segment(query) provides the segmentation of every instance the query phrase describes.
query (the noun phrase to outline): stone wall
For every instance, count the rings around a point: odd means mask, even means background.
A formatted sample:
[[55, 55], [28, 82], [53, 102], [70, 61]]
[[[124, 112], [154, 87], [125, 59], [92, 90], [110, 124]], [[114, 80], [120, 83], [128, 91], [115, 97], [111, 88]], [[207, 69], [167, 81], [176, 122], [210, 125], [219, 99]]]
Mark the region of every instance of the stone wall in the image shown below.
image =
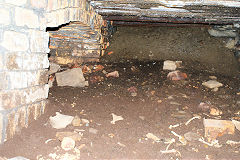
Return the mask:
[[48, 54], [49, 50], [48, 46], [49, 40], [49, 33], [45, 31], [47, 27], [54, 27], [74, 21], [82, 22], [93, 30], [100, 33], [102, 23], [103, 23], [101, 16], [97, 15], [87, 1], [88, 0], [0, 0], [1, 9], [0, 10], [0, 64], [0, 143], [2, 143], [13, 136], [16, 133], [20, 131], [22, 127], [27, 127], [31, 121], [38, 118], [44, 112], [48, 95], [48, 86], [47, 84], [48, 78], [46, 73], [49, 66]]

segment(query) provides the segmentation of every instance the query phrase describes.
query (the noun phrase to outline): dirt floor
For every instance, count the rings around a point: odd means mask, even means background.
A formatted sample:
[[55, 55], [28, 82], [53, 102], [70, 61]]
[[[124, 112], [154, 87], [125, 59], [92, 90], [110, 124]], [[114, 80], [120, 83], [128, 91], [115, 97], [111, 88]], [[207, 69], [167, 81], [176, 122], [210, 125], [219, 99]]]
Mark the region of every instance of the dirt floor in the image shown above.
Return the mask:
[[[198, 141], [202, 137], [207, 143], [207, 139], [204, 135], [204, 130], [203, 119], [240, 120], [240, 92], [239, 77], [235, 76], [228, 77], [221, 74], [210, 72], [202, 65], [196, 62], [189, 63], [184, 61], [179, 70], [187, 74], [187, 79], [178, 81], [169, 80], [167, 76], [170, 71], [163, 70], [163, 61], [148, 60], [148, 61], [127, 60], [114, 57], [120, 55], [115, 53], [108, 55], [96, 66], [96, 64], [86, 64], [85, 68], [90, 68], [92, 73], [89, 73], [84, 70], [84, 76], [89, 83], [89, 87], [79, 88], [53, 86], [50, 90], [46, 113], [38, 120], [31, 123], [29, 127], [24, 129], [20, 133], [0, 147], [0, 157], [4, 157], [11, 158], [17, 156], [22, 156], [33, 160], [37, 159], [42, 160], [55, 160], [100, 159], [211, 159], [240, 159], [240, 133], [235, 127], [235, 132], [232, 136], [225, 133], [216, 133], [218, 143], [208, 145]], [[71, 124], [63, 129], [53, 129], [49, 122], [49, 117], [54, 116], [57, 111], [65, 115], [78, 116], [82, 119], [87, 119], [89, 123], [81, 122], [82, 126], [75, 127]], [[79, 133], [81, 140], [76, 142], [75, 149], [68, 151], [64, 151], [61, 147], [61, 143], [56, 137], [56, 133], [61, 131], [67, 131]], [[218, 81], [224, 85], [217, 91], [213, 91], [203, 86], [203, 82], [210, 80], [210, 76], [216, 76]], [[119, 71], [119, 77], [106, 77], [105, 72], [111, 72], [113, 71]], [[112, 124], [112, 114], [123, 117], [123, 119]], [[231, 145], [227, 144], [228, 139], [237, 142]], [[186, 121], [196, 116], [189, 124], [185, 125]], [[215, 108], [215, 112], [210, 112], [212, 108]], [[165, 153], [166, 149], [173, 153]], [[218, 115], [216, 112], [223, 112]], [[175, 135], [180, 135], [180, 138]], [[199, 105], [201, 103], [205, 105]]]
[[[239, 79], [213, 75], [218, 77], [218, 81], [224, 84], [216, 93], [202, 86], [202, 82], [209, 80], [209, 74], [205, 73], [201, 73], [184, 67], [181, 70], [187, 73], [188, 79], [176, 82], [171, 81], [166, 78], [169, 71], [162, 71], [163, 62], [150, 62], [129, 62], [121, 63], [103, 64], [105, 71], [109, 72], [117, 70], [120, 73], [118, 78], [110, 77], [106, 78], [104, 74], [100, 71], [84, 75], [89, 79], [90, 83], [89, 87], [83, 88], [59, 87], [54, 87], [50, 89], [49, 102], [47, 109], [47, 113], [38, 120], [34, 122], [26, 129], [0, 147], [0, 155], [6, 157], [23, 156], [30, 159], [58, 159], [72, 155], [76, 158], [80, 154], [81, 159], [191, 159], [239, 159], [240, 145], [231, 146], [225, 143], [228, 140], [240, 141], [240, 133], [236, 130], [234, 135], [226, 135], [218, 137], [219, 143], [222, 147], [218, 148], [205, 145], [197, 140], [189, 141], [184, 145], [170, 132], [173, 131], [182, 136], [189, 131], [195, 133], [204, 138], [204, 133], [203, 118], [217, 118], [199, 108], [199, 103], [204, 102], [221, 109], [223, 113], [219, 119], [230, 119], [234, 117], [239, 117], [240, 109], [239, 86]], [[55, 135], [58, 130], [52, 128], [48, 122], [49, 117], [55, 115], [56, 111], [73, 116], [77, 115], [81, 118], [88, 119], [90, 123], [77, 128], [71, 125], [59, 131], [80, 131], [82, 134], [82, 139], [76, 143], [76, 150], [67, 152], [61, 149], [61, 142], [57, 140]], [[165, 150], [167, 146], [166, 142], [172, 139], [173, 137], [175, 141], [169, 148], [169, 150], [174, 149], [178, 151], [175, 153], [164, 154], [160, 152]], [[112, 113], [125, 118], [121, 121], [118, 121], [114, 124], [110, 123], [112, 119]], [[156, 141], [145, 137], [149, 132], [160, 138]], [[184, 123], [196, 115], [201, 116], [201, 119], [194, 119], [187, 127]], [[173, 125], [183, 123], [178, 127], [169, 129], [169, 125]], [[88, 132], [90, 128], [96, 129], [97, 133]]]

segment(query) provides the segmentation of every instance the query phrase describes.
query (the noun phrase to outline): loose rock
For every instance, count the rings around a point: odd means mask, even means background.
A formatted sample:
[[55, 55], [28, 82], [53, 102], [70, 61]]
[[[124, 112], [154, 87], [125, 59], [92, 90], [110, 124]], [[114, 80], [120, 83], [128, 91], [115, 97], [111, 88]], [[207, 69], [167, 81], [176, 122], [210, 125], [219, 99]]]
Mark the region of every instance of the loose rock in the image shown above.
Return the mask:
[[202, 83], [202, 85], [207, 87], [211, 89], [221, 87], [223, 86], [223, 84], [215, 80], [209, 80], [209, 81]]
[[68, 137], [64, 137], [61, 143], [62, 150], [63, 149], [66, 151], [72, 150], [75, 146], [75, 142], [72, 138]]
[[59, 71], [61, 67], [60, 66], [60, 65], [50, 62], [50, 67], [48, 73], [50, 75]]
[[214, 29], [209, 29], [208, 31], [211, 36], [218, 37], [236, 37], [237, 35], [237, 33], [232, 30], [220, 30], [222, 31]]
[[223, 135], [226, 134], [234, 134], [235, 132], [235, 127], [232, 121], [224, 120], [207, 119], [204, 119], [203, 124], [204, 122], [205, 132], [205, 137], [207, 137], [209, 141], [214, 140], [218, 137]]
[[166, 60], [165, 62], [164, 60], [163, 69], [164, 70], [172, 70], [173, 71], [177, 69], [177, 66], [175, 61]]
[[65, 115], [61, 114], [58, 112], [56, 112], [56, 116], [51, 117], [49, 118], [51, 126], [54, 128], [59, 129], [65, 128], [67, 125], [71, 124], [71, 123], [74, 118], [73, 116]]
[[72, 68], [74, 69], [70, 69], [63, 72], [57, 73], [56, 74], [56, 78], [58, 86], [67, 86], [78, 87], [82, 87], [86, 86], [86, 84], [85, 79], [83, 75], [82, 70], [81, 68]]
[[116, 71], [106, 74], [106, 77], [115, 77], [115, 78], [119, 77], [119, 72], [117, 71]]

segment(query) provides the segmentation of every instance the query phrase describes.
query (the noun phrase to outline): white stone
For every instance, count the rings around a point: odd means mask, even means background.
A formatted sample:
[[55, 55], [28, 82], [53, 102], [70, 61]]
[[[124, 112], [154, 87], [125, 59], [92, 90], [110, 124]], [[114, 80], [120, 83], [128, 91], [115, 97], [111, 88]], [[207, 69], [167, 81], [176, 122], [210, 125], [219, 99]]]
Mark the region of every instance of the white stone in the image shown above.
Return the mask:
[[229, 39], [226, 44], [225, 47], [229, 49], [234, 49], [236, 44], [237, 44], [238, 41], [235, 39]]
[[10, 23], [10, 18], [9, 11], [3, 8], [1, 8], [0, 11], [1, 18], [0, 19], [0, 24], [9, 25]]
[[175, 61], [166, 60], [165, 62], [164, 60], [163, 69], [164, 70], [172, 70], [173, 71], [177, 69], [177, 66]]
[[1, 44], [3, 47], [10, 51], [27, 51], [29, 47], [29, 41], [26, 35], [25, 34], [12, 31], [5, 31], [3, 37], [3, 42]]
[[15, 11], [15, 21], [17, 26], [25, 26], [25, 25], [30, 28], [39, 28], [40, 26], [38, 16], [31, 10], [26, 9], [22, 8], [16, 8]]
[[85, 79], [83, 75], [82, 70], [81, 68], [72, 68], [74, 69], [70, 69], [66, 71], [58, 73], [56, 73], [56, 78], [58, 86], [65, 86], [80, 87], [84, 87], [85, 85]]
[[215, 80], [209, 80], [209, 81], [202, 83], [202, 85], [212, 89], [215, 88], [222, 87], [223, 85], [223, 84]]
[[18, 6], [22, 6], [27, 3], [27, 0], [7, 0], [5, 3], [16, 5]]
[[51, 126], [56, 129], [61, 129], [66, 127], [70, 124], [73, 122], [71, 121], [75, 118], [72, 116], [60, 114], [59, 112], [56, 112], [56, 116], [51, 117], [49, 118]]
[[209, 29], [208, 31], [211, 36], [218, 37], [236, 37], [237, 35], [237, 33], [231, 30], [223, 30], [221, 31], [213, 29]]

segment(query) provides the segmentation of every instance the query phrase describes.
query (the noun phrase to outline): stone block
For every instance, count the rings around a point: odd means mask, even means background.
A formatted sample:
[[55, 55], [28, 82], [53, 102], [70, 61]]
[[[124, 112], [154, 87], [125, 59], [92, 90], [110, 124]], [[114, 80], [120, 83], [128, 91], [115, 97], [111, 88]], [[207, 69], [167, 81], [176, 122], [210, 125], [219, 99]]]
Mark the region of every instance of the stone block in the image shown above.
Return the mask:
[[41, 116], [41, 112], [42, 106], [41, 102], [37, 103], [36, 102], [35, 106], [34, 119], [36, 120]]
[[5, 31], [3, 37], [3, 42], [1, 44], [3, 47], [10, 51], [27, 51], [29, 48], [29, 40], [27, 36], [25, 34], [13, 31]]
[[46, 70], [41, 70], [38, 72], [38, 78], [39, 76], [38, 80], [38, 84], [40, 85], [43, 85], [47, 83], [48, 83], [48, 71]]
[[44, 114], [46, 109], [47, 101], [48, 100], [42, 100], [41, 103], [42, 107], [41, 110], [41, 114]]
[[26, 122], [27, 118], [26, 115], [27, 117], [27, 111], [25, 106], [23, 107], [22, 107], [18, 109], [16, 114], [18, 117], [18, 128], [17, 126], [18, 129], [16, 130], [21, 130], [23, 128], [27, 127], [27, 120]]
[[14, 134], [15, 136], [18, 119], [17, 118], [19, 117], [15, 116], [16, 112], [14, 110], [12, 111], [11, 112], [7, 114], [7, 122], [6, 131], [6, 135], [5, 140], [7, 140], [11, 138], [13, 138]]
[[0, 72], [0, 83], [1, 81], [0, 86], [0, 90], [9, 89], [9, 83], [6, 72]]
[[18, 89], [23, 88], [23, 75], [22, 77], [23, 73], [21, 72], [9, 72], [8, 71], [7, 76], [9, 80], [9, 89]]
[[48, 0], [47, 11], [52, 11], [58, 9], [58, 0]]
[[0, 9], [0, 13], [1, 17], [0, 20], [0, 24], [7, 25], [9, 25], [11, 21], [10, 18], [10, 12], [9, 14], [10, 11], [6, 9], [1, 7]]
[[28, 105], [27, 108], [27, 124], [29, 125], [30, 124], [34, 121], [35, 111], [35, 104], [30, 104], [32, 105]]
[[4, 91], [0, 93], [0, 106], [2, 106], [2, 110], [14, 108], [22, 104], [22, 96], [20, 91], [16, 90], [7, 90], [9, 91]]
[[11, 70], [15, 70], [22, 69], [22, 55], [17, 53], [13, 53], [9, 54], [6, 54], [6, 69]]
[[4, 126], [3, 125], [3, 121], [4, 119], [2, 114], [0, 112], [0, 144], [4, 141], [3, 138], [2, 134], [3, 135]]
[[27, 0], [8, 0], [6, 1], [4, 2], [6, 3], [14, 5], [21, 6], [22, 6], [26, 4], [27, 2]]
[[30, 48], [31, 52], [41, 53], [45, 53], [49, 52], [48, 44], [49, 42], [49, 34], [48, 32], [40, 31], [31, 30], [29, 33], [30, 37]]
[[65, 86], [80, 87], [84, 87], [85, 85], [85, 79], [83, 75], [82, 70], [81, 68], [74, 68], [63, 72], [57, 73], [56, 74], [56, 78], [58, 86]]
[[37, 8], [46, 8], [47, 6], [47, 1], [45, 0], [30, 0], [30, 3], [32, 7]]
[[36, 102], [37, 101], [45, 99], [48, 97], [48, 92], [49, 88], [48, 85], [42, 85], [44, 86], [39, 86], [31, 88], [29, 92], [28, 93], [27, 98], [26, 100], [27, 104]]
[[4, 69], [4, 63], [5, 59], [4, 58], [4, 54], [0, 53], [0, 71]]
[[39, 18], [38, 15], [35, 14], [32, 10], [21, 8], [16, 8], [15, 11], [15, 21], [17, 26], [26, 26], [30, 28], [39, 28], [40, 26], [39, 22]]

